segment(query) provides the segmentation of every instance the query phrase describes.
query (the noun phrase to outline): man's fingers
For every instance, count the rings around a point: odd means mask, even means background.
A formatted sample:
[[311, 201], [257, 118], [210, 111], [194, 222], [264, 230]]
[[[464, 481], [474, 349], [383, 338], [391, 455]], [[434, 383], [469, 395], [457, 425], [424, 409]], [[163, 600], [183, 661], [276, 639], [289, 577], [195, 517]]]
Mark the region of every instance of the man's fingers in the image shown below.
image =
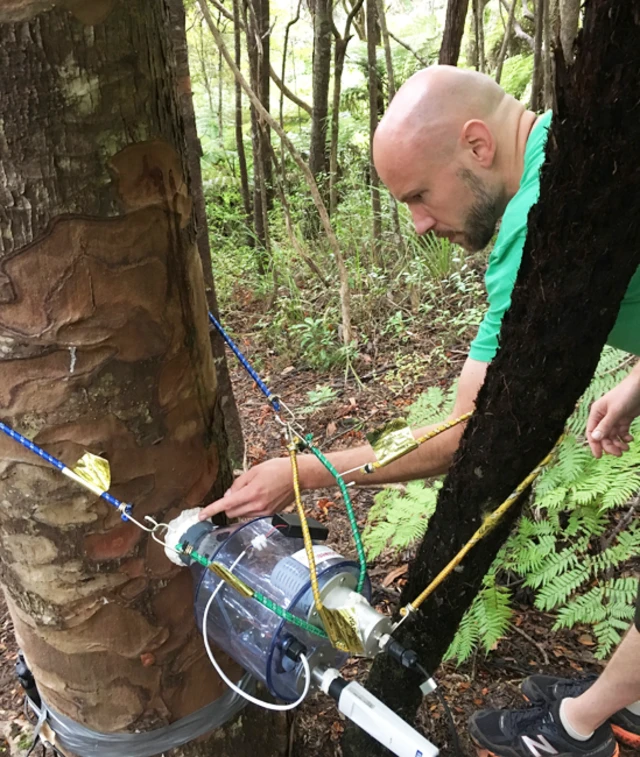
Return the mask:
[[233, 492], [229, 489], [222, 498], [215, 501], [204, 508], [199, 514], [199, 520], [204, 520], [224, 511], [230, 515], [233, 509], [244, 505], [251, 504], [251, 495], [247, 496], [246, 487], [242, 487], [239, 491]]

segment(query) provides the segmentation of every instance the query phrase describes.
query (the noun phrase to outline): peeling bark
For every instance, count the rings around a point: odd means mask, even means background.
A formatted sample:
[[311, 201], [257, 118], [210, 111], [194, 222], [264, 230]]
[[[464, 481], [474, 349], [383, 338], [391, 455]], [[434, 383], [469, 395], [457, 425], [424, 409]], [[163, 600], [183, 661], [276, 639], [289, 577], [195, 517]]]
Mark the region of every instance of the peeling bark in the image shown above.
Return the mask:
[[[148, 513], [163, 521], [218, 494], [219, 474], [227, 449], [217, 446], [222, 436], [215, 374], [209, 340], [206, 301], [187, 176], [184, 138], [173, 76], [175, 69], [166, 4], [132, 0], [118, 5], [102, 25], [85, 26], [64, 9], [55, 9], [26, 22], [0, 24], [0, 360], [0, 415], [8, 423], [71, 466], [86, 449], [110, 460], [113, 495], [134, 503], [138, 520]], [[5, 436], [0, 441], [0, 573], [17, 633], [45, 699], [57, 710], [97, 731], [149, 730], [175, 720], [221, 695], [224, 686], [205, 662], [201, 639], [194, 623], [190, 574], [168, 563], [159, 546], [100, 499], [84, 491]], [[215, 743], [228, 743], [229, 733], [216, 734]], [[228, 751], [236, 755], [254, 752], [246, 746]], [[241, 669], [227, 661], [232, 676], [239, 677]]]

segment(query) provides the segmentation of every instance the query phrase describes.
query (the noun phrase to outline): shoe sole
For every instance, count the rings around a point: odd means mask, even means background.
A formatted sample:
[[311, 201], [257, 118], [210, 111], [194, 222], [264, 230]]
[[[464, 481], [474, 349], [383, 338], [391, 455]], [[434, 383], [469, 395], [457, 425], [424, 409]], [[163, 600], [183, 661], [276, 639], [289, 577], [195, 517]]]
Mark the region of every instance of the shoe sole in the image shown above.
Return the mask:
[[[501, 757], [503, 756], [479, 745], [472, 736], [472, 741], [475, 747], [478, 757]], [[619, 757], [619, 746], [617, 743], [616, 746], [615, 751], [612, 757]], [[633, 737], [639, 740], [635, 743], [640, 743], [640, 737]]]
[[636, 748], [640, 748], [640, 735], [629, 732], [618, 726], [612, 723], [611, 727], [617, 739], [625, 745]]

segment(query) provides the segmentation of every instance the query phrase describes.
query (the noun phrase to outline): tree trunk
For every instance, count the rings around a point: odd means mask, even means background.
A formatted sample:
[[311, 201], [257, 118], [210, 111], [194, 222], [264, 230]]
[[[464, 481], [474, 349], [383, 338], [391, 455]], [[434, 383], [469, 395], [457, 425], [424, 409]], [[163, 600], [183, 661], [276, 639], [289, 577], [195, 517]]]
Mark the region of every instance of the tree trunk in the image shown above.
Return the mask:
[[[283, 45], [282, 58], [282, 64], [280, 81], [284, 84], [286, 76], [286, 67], [289, 39], [290, 32], [293, 26], [299, 22], [302, 0], [298, 0], [298, 3], [295, 17], [288, 22], [286, 26]], [[287, 182], [285, 160], [285, 147], [281, 139], [281, 159], [282, 173], [281, 178], [283, 187], [286, 191]], [[280, 87], [279, 108], [279, 123], [281, 128], [284, 128], [284, 89]], [[239, 83], [236, 82], [236, 88], [241, 89]], [[238, 61], [236, 57], [236, 65]]]
[[327, 135], [329, 87], [331, 70], [331, 52], [332, 30], [331, 22], [332, 8], [332, 0], [313, 0], [313, 23], [314, 33], [313, 56], [313, 97], [309, 162], [309, 168], [321, 187], [323, 182], [319, 181], [319, 175], [327, 172]]
[[[501, 349], [490, 365], [472, 417], [439, 498], [437, 509], [411, 570], [400, 604], [413, 600], [467, 541], [488, 513], [494, 510], [550, 450], [591, 378], [629, 282], [640, 263], [640, 175], [634, 155], [640, 143], [640, 120], [632, 117], [640, 97], [640, 48], [637, 43], [640, 28], [640, 13], [634, 0], [599, 0], [586, 5], [584, 29], [575, 64], [567, 69], [557, 60], [557, 113], [551, 128], [539, 202], [530, 213], [529, 231], [510, 309], [505, 316], [500, 336]], [[427, 670], [435, 670], [521, 508], [516, 504], [499, 527], [476, 545], [458, 572], [454, 572], [403, 628], [400, 640], [416, 647]], [[421, 698], [414, 679], [395, 664], [378, 657], [372, 669], [368, 686], [404, 717], [411, 721]], [[343, 745], [345, 756], [381, 753], [352, 730]]]
[[[266, 143], [270, 138], [268, 127], [262, 123], [256, 109], [252, 105], [251, 112], [253, 156], [253, 219], [256, 239], [258, 271], [263, 275], [267, 272], [269, 261], [269, 235], [268, 210], [270, 198], [271, 174], [271, 165], [269, 157], [269, 148]], [[268, 0], [246, 0], [247, 17], [245, 21], [251, 84], [265, 110], [269, 111], [269, 79], [268, 75], [269, 57], [269, 7]], [[265, 66], [267, 74], [265, 81]]]
[[[235, 81], [235, 138], [240, 174], [242, 196], [247, 226], [247, 230], [251, 230], [253, 214], [246, 157], [244, 145], [242, 89], [239, 84]], [[233, 0], [234, 44], [234, 53], [236, 64], [241, 69], [242, 54], [241, 29], [242, 28], [240, 6], [242, 0]], [[247, 233], [247, 246], [253, 247], [255, 242], [254, 234]]]
[[552, 47], [551, 18], [551, 0], [545, 0], [543, 10], [543, 34], [544, 38], [543, 51], [543, 70], [544, 76], [543, 97], [544, 109], [548, 110], [553, 108], [553, 70]]
[[337, 208], [337, 186], [339, 169], [338, 162], [338, 151], [341, 93], [342, 79], [347, 49], [351, 36], [351, 27], [355, 17], [362, 7], [365, 0], [357, 0], [347, 17], [343, 36], [341, 38], [335, 31], [334, 56], [334, 83], [332, 99], [329, 181], [329, 212], [331, 216]]
[[[175, 72], [178, 98], [182, 114], [190, 179], [189, 184], [193, 200], [198, 249], [202, 265], [208, 309], [219, 319], [219, 312], [213, 276], [210, 244], [200, 162], [202, 147], [198, 136], [192, 95], [183, 0], [170, 0], [169, 7], [173, 34], [172, 38], [176, 64]], [[218, 395], [223, 417], [228, 453], [234, 468], [240, 468], [244, 457], [244, 440], [238, 411], [234, 398], [226, 357], [226, 349], [224, 341], [215, 328], [210, 330], [210, 339], [218, 386]]]
[[530, 109], [537, 113], [542, 107], [541, 98], [544, 72], [543, 71], [543, 64], [542, 51], [543, 45], [544, 5], [547, 0], [535, 0], [535, 26], [534, 49], [534, 65], [533, 69], [531, 98]]
[[484, 26], [483, 20], [484, 14], [484, 0], [472, 0], [472, 5], [474, 24], [474, 31], [476, 51], [476, 60], [475, 64], [478, 71], [484, 73], [486, 65], [485, 63]]
[[378, 0], [377, 9], [385, 55], [385, 61], [388, 85], [388, 104], [392, 101], [395, 95], [396, 89], [392, 54], [389, 35], [386, 22], [386, 12], [384, 6], [384, 0]]
[[581, 0], [560, 0], [560, 37], [564, 58], [567, 63], [571, 63], [574, 58], [574, 45], [578, 30]]
[[447, 7], [444, 32], [439, 53], [439, 63], [456, 66], [459, 58], [461, 43], [463, 37], [466, 17], [468, 9], [469, 0], [449, 0]]
[[512, 33], [515, 15], [515, 11], [517, 0], [512, 0], [505, 28], [503, 41], [500, 49], [496, 68], [495, 81], [499, 84], [501, 79], [502, 71], [510, 39]]
[[341, 93], [342, 78], [347, 48], [350, 37], [335, 39], [334, 56], [334, 82], [332, 102], [331, 123], [330, 162], [329, 213], [333, 216], [337, 207], [338, 201], [337, 185], [338, 181], [338, 151]]
[[379, 90], [379, 85], [377, 67], [377, 34], [378, 30], [377, 17], [377, 7], [376, 0], [366, 0], [367, 46], [368, 70], [369, 118], [370, 138], [369, 163], [372, 209], [372, 243], [373, 259], [376, 264], [380, 265], [380, 248], [382, 233], [381, 205], [380, 194], [380, 181], [373, 160], [373, 137], [378, 124]]
[[[62, 8], [31, 18], [43, 4], [24, 2], [0, 18], [0, 111], [3, 127], [0, 149], [0, 254], [2, 261], [0, 336], [3, 345], [0, 397], [2, 419], [70, 465], [87, 449], [110, 460], [114, 496], [135, 503], [134, 516], [165, 520], [222, 492], [230, 481], [208, 333], [207, 312], [178, 105], [166, 5], [130, 0], [126, 3], [74, 3], [75, 17]], [[90, 495], [5, 437], [1, 441], [0, 570], [16, 632], [45, 700], [57, 711], [99, 732], [152, 730], [188, 714], [222, 694], [224, 687], [207, 663], [193, 617], [190, 573], [169, 564], [160, 547], [103, 501]], [[252, 755], [269, 740], [275, 753], [282, 751], [279, 718], [256, 724], [253, 743], [247, 743], [248, 731], [227, 727], [209, 742], [208, 753]], [[177, 750], [182, 755], [202, 753], [203, 743]], [[253, 712], [245, 726], [254, 729]]]

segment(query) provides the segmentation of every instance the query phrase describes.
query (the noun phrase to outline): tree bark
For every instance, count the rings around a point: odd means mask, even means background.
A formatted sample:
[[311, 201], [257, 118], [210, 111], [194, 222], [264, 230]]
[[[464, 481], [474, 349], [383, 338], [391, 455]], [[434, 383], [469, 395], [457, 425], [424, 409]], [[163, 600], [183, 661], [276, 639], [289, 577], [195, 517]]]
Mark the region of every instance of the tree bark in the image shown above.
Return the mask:
[[484, 29], [483, 17], [484, 15], [484, 0], [472, 0], [476, 54], [476, 59], [475, 63], [476, 69], [483, 74], [485, 70]]
[[[192, 95], [183, 0], [170, 0], [169, 4], [172, 32], [172, 38], [176, 64], [175, 71], [177, 86], [177, 95], [183, 121], [189, 172], [189, 184], [193, 200], [198, 249], [202, 265], [208, 309], [219, 319], [219, 310], [213, 276], [210, 244], [200, 162], [202, 147], [198, 136]], [[210, 330], [210, 341], [218, 385], [218, 398], [224, 421], [224, 432], [226, 437], [228, 453], [234, 468], [240, 468], [244, 457], [244, 442], [240, 419], [235, 401], [226, 358], [225, 342], [215, 329]]]
[[[633, 156], [640, 141], [640, 120], [633, 117], [640, 95], [640, 46], [640, 13], [634, 0], [601, 0], [587, 4], [584, 27], [575, 64], [567, 68], [557, 59], [557, 112], [551, 127], [539, 201], [529, 214], [529, 230], [510, 310], [506, 313], [500, 336], [501, 348], [491, 364], [452, 468], [440, 494], [437, 509], [410, 573], [400, 604], [413, 600], [470, 538], [487, 514], [495, 509], [549, 451], [590, 380], [630, 279], [640, 263], [640, 174]], [[426, 669], [435, 671], [458, 626], [521, 508], [516, 504], [498, 528], [480, 542], [462, 564], [462, 570], [452, 574], [402, 629], [399, 639], [417, 650]], [[421, 698], [414, 678], [381, 657], [374, 662], [368, 686], [392, 708], [411, 721]], [[351, 729], [343, 742], [345, 756], [382, 753]]]
[[542, 58], [543, 46], [544, 5], [548, 0], [535, 0], [535, 25], [534, 48], [534, 60], [530, 108], [535, 112], [539, 111], [542, 105], [541, 100], [543, 80], [544, 75], [543, 68], [543, 56]]
[[396, 89], [392, 53], [390, 42], [390, 38], [387, 27], [386, 18], [386, 12], [384, 6], [384, 0], [378, 0], [377, 9], [385, 55], [385, 61], [388, 85], [388, 104], [392, 101], [395, 95]]
[[348, 14], [345, 24], [344, 33], [341, 38], [335, 27], [334, 32], [335, 39], [334, 46], [334, 83], [332, 97], [331, 126], [329, 181], [329, 212], [331, 216], [337, 208], [338, 200], [337, 186], [339, 169], [338, 154], [340, 111], [342, 78], [346, 56], [347, 48], [351, 38], [351, 26], [356, 15], [362, 7], [364, 0], [358, 0]]
[[313, 97], [309, 159], [309, 167], [317, 183], [324, 184], [320, 180], [320, 175], [327, 172], [327, 136], [329, 88], [331, 69], [332, 14], [332, 0], [313, 0], [313, 25], [314, 33], [312, 82], [313, 80]]
[[[243, 203], [248, 231], [252, 226], [253, 212], [247, 164], [244, 143], [243, 120], [243, 106], [242, 89], [236, 81], [234, 85], [235, 99], [235, 111], [234, 115], [236, 150], [238, 157]], [[232, 0], [233, 4], [234, 40], [234, 53], [236, 65], [241, 69], [242, 54], [241, 17], [241, 0]], [[253, 234], [247, 233], [247, 246], [253, 247], [256, 242]]]
[[496, 67], [495, 82], [500, 83], [504, 63], [509, 42], [513, 28], [517, 0], [512, 0], [505, 28], [504, 36], [498, 58]]
[[[33, 18], [39, 3], [21, 3], [19, 17], [0, 11], [0, 116], [2, 120], [0, 196], [0, 339], [3, 345], [0, 378], [1, 418], [71, 466], [87, 450], [104, 455], [111, 464], [114, 496], [134, 503], [135, 518], [150, 514], [162, 521], [220, 494], [230, 480], [207, 324], [207, 312], [178, 101], [166, 4], [131, 0], [126, 3], [73, 3], [75, 16], [60, 8]], [[0, 570], [17, 636], [45, 700], [59, 712], [99, 732], [152, 730], [190, 713], [220, 695], [224, 687], [208, 665], [194, 621], [190, 573], [169, 564], [159, 546], [100, 499], [85, 492], [5, 436], [0, 442], [2, 501], [0, 505]], [[282, 752], [282, 720], [270, 719], [254, 726], [253, 715], [242, 728], [224, 728], [207, 746], [217, 754], [254, 754], [257, 739]], [[177, 750], [176, 754], [202, 754], [203, 743]]]
[[553, 109], [553, 69], [552, 46], [551, 17], [551, 0], [544, 0], [543, 15], [543, 72], [544, 76], [543, 95], [543, 106], [545, 110]]
[[564, 58], [570, 64], [574, 58], [574, 45], [578, 31], [581, 0], [560, 0], [560, 37]]
[[[271, 186], [270, 135], [269, 128], [261, 123], [261, 119], [255, 107], [251, 107], [253, 158], [253, 216], [256, 239], [258, 271], [263, 275], [267, 272], [270, 256], [270, 246], [268, 212], [272, 198]], [[245, 22], [247, 38], [247, 46], [250, 69], [251, 84], [265, 110], [270, 112], [269, 83], [269, 0], [246, 0], [247, 18]]]
[[366, 0], [367, 46], [368, 73], [369, 115], [369, 165], [372, 211], [372, 243], [373, 259], [376, 264], [380, 264], [380, 249], [382, 233], [381, 202], [380, 195], [380, 181], [373, 160], [373, 137], [378, 124], [379, 88], [377, 65], [377, 7], [376, 0]]
[[459, 58], [461, 43], [463, 37], [466, 17], [468, 9], [469, 0], [449, 0], [447, 7], [444, 32], [439, 54], [439, 63], [456, 66]]

